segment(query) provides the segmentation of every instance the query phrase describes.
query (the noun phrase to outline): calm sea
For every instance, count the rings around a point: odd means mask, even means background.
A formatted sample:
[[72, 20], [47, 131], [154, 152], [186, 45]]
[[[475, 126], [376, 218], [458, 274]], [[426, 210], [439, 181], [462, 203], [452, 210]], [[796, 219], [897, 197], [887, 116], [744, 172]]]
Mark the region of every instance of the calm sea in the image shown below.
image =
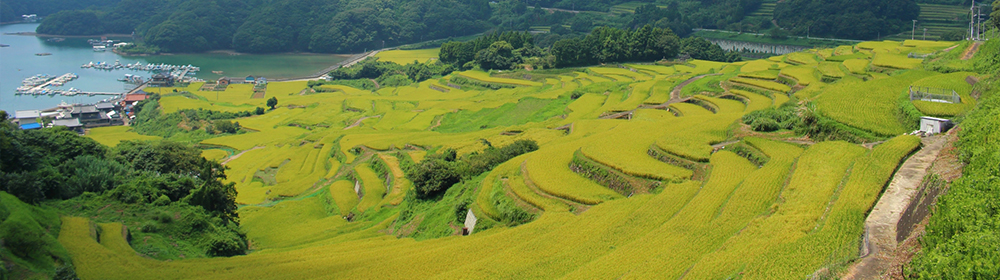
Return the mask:
[[[117, 59], [123, 64], [140, 62], [157, 64], [190, 65], [201, 67], [201, 71], [195, 76], [207, 80], [213, 80], [223, 76], [244, 77], [248, 75], [263, 76], [271, 79], [304, 77], [308, 76], [346, 59], [344, 55], [308, 54], [235, 55], [219, 53], [203, 54], [184, 54], [141, 57], [120, 56], [110, 51], [104, 52], [94, 52], [87, 42], [87, 38], [68, 38], [61, 42], [49, 42], [44, 38], [31, 36], [3, 35], [3, 33], [26, 32], [34, 32], [37, 24], [0, 25], [0, 44], [11, 46], [0, 48], [0, 110], [5, 110], [12, 114], [16, 110], [52, 108], [61, 102], [72, 103], [90, 103], [109, 98], [109, 96], [19, 96], [15, 94], [23, 79], [38, 74], [57, 76], [67, 73], [76, 73], [80, 77], [62, 87], [51, 87], [55, 89], [67, 89], [71, 87], [90, 92], [121, 92], [125, 90], [125, 84], [116, 80], [127, 74], [139, 75], [148, 78], [151, 73], [127, 70], [106, 71], [80, 68], [82, 64], [103, 62], [112, 63]], [[36, 56], [35, 53], [52, 53], [48, 56]], [[222, 74], [215, 74], [211, 71], [222, 71]]]

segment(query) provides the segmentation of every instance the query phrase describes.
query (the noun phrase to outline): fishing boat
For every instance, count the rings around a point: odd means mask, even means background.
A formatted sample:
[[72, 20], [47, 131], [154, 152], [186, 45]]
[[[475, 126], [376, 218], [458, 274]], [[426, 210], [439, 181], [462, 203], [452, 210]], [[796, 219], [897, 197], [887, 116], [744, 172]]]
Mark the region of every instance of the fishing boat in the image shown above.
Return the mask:
[[39, 56], [48, 56], [53, 54], [51, 53], [37, 53], [34, 55]]
[[107, 47], [103, 45], [96, 45], [98, 46], [93, 46], [93, 50], [96, 52], [105, 52], [107, 49]]

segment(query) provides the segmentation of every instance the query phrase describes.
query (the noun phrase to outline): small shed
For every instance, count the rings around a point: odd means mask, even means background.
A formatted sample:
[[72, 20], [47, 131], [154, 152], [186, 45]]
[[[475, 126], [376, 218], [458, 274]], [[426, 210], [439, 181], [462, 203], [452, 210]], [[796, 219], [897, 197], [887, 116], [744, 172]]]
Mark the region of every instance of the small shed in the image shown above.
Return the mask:
[[222, 86], [228, 86], [230, 83], [231, 85], [231, 79], [228, 77], [221, 77], [221, 78], [217, 80], [217, 85]]
[[254, 76], [250, 75], [249, 75], [245, 77], [244, 82], [244, 83], [249, 84], [254, 84], [256, 79], [255, 78]]
[[948, 119], [937, 118], [925, 116], [921, 117], [920, 124], [920, 131], [931, 134], [936, 134], [948, 131], [953, 125], [952, 121]]
[[465, 227], [463, 229], [463, 235], [468, 235], [472, 233], [475, 227], [477, 222], [477, 218], [471, 209], [469, 209], [464, 223]]

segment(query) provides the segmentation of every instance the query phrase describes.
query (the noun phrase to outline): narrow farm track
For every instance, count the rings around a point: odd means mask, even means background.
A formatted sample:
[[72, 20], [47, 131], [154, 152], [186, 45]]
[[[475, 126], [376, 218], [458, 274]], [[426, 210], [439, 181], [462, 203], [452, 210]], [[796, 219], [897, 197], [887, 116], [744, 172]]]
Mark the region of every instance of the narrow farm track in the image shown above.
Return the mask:
[[363, 117], [355, 122], [351, 125], [347, 127], [344, 128], [344, 130], [349, 130], [349, 129], [357, 127], [361, 125], [363, 121], [368, 119], [371, 118], [379, 118], [382, 116], [380, 115], [375, 115], [377, 116], [373, 116]]
[[689, 79], [681, 83], [674, 88], [671, 92], [671, 99], [672, 103], [681, 102], [681, 92], [684, 87], [696, 81], [706, 77], [711, 76], [722, 75], [720, 74], [707, 74], [703, 75], [700, 75]]
[[255, 147], [241, 152], [235, 155], [229, 157], [222, 162], [221, 161], [221, 165], [225, 165], [230, 162], [239, 158], [244, 154], [250, 151], [266, 148], [263, 146], [257, 146]]
[[667, 102], [657, 105], [640, 105], [631, 110], [603, 116], [599, 119], [620, 119], [625, 118], [630, 119], [637, 109], [666, 109], [676, 103], [686, 102], [691, 99], [691, 97], [683, 98], [680, 96], [683, 88], [689, 84], [706, 77], [720, 75], [722, 74], [707, 74], [690, 78], [677, 86], [670, 93], [670, 98]]
[[980, 45], [983, 43], [981, 42], [976, 42], [964, 51], [962, 55], [961, 60], [967, 60], [972, 58], [978, 50]]
[[887, 269], [891, 267], [892, 259], [898, 247], [897, 227], [900, 220], [913, 200], [919, 197], [921, 184], [925, 176], [947, 141], [947, 137], [939, 135], [922, 139], [925, 147], [905, 161], [900, 167], [865, 221], [865, 233], [861, 259], [853, 265], [843, 279], [847, 280], [860, 279], [876, 279], [887, 273]]

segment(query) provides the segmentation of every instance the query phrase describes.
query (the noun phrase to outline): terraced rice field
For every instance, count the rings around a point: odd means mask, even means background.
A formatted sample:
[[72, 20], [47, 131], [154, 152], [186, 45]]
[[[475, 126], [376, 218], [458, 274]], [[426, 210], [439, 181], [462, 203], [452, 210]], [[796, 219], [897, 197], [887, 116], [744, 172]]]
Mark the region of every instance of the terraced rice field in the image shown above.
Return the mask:
[[[910, 85], [953, 87], [966, 99], [971, 88], [961, 85], [968, 73], [941, 74], [922, 70], [907, 70], [920, 64], [898, 58], [913, 50], [940, 50], [947, 44], [886, 41], [822, 50], [734, 64], [700, 61], [674, 66], [628, 64], [629, 69], [601, 67], [581, 69], [535, 81], [497, 77], [477, 70], [451, 74], [483, 82], [515, 86], [498, 90], [452, 89], [444, 93], [430, 87], [445, 85], [449, 76], [399, 88], [382, 88], [375, 92], [339, 86], [338, 91], [301, 95], [305, 82], [271, 83], [281, 106], [265, 114], [236, 120], [256, 132], [212, 138], [201, 143], [224, 149], [205, 150], [204, 155], [216, 159], [243, 153], [227, 163], [228, 182], [236, 183], [242, 228], [253, 242], [253, 252], [237, 257], [159, 261], [136, 254], [120, 234], [122, 224], [96, 224], [105, 231], [100, 241], [91, 237], [91, 223], [84, 217], [64, 217], [59, 239], [72, 256], [78, 275], [84, 279], [270, 279], [274, 278], [487, 279], [625, 278], [634, 279], [804, 279], [820, 270], [840, 267], [856, 258], [865, 216], [902, 159], [919, 145], [919, 138], [898, 135], [913, 130], [899, 119], [900, 99]], [[467, 180], [462, 198], [481, 223], [470, 236], [450, 236], [465, 225], [452, 217], [412, 216], [414, 207], [413, 188], [404, 171], [411, 162], [421, 163], [448, 147], [462, 157], [522, 139], [535, 140], [540, 149], [503, 163], [484, 174]], [[844, 142], [828, 141], [809, 146], [751, 137], [733, 137], [743, 114], [791, 101], [814, 104], [818, 113], [841, 124], [890, 139], [872, 149]], [[163, 109], [244, 110], [262, 103], [236, 87], [224, 92], [195, 92], [162, 98]], [[688, 91], [690, 99], [671, 100], [671, 91], [688, 78], [722, 71], [698, 86], [712, 90]], [[90, 136], [106, 143], [139, 137], [124, 130], [95, 129]], [[767, 161], [756, 161], [720, 148], [731, 140], [759, 151]], [[512, 206], [532, 214], [532, 221], [512, 227], [500, 223], [510, 211]], [[382, 59], [414, 60], [437, 55], [430, 53], [382, 52]], [[405, 237], [407, 232], [444, 232], [443, 237], [423, 240]], [[868, 82], [855, 75], [866, 74], [870, 65], [904, 70], [871, 73]], [[443, 212], [464, 217], [467, 209], [445, 204]], [[937, 110], [914, 102], [916, 107], [931, 113]], [[608, 120], [609, 113], [620, 113], [622, 118]], [[396, 224], [399, 217], [408, 217], [406, 224]], [[822, 75], [841, 78], [823, 82]], [[445, 219], [439, 226], [426, 221]]]
[[141, 135], [131, 131], [130, 127], [124, 126], [111, 126], [107, 127], [102, 127], [90, 129], [86, 136], [104, 145], [111, 146], [117, 146], [121, 141], [134, 140], [149, 140], [160, 139], [160, 137]]
[[380, 61], [385, 61], [394, 62], [402, 65], [411, 64], [415, 62], [425, 63], [438, 58], [439, 49], [433, 49], [407, 50], [393, 50], [381, 52], [375, 55]]

